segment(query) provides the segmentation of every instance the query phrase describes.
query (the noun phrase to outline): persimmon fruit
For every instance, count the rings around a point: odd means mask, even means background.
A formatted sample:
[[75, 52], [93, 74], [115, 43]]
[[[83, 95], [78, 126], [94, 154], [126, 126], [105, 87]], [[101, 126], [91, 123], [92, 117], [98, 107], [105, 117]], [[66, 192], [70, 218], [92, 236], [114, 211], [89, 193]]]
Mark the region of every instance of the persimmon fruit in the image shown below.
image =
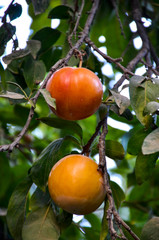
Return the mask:
[[65, 67], [56, 71], [47, 82], [46, 88], [50, 93], [52, 98], [54, 98], [56, 102], [56, 109], [50, 107], [55, 114], [61, 118], [68, 120], [78, 120], [86, 118], [90, 116], [95, 113], [100, 106], [103, 94], [103, 90], [102, 85], [100, 79], [96, 75], [96, 74], [85, 68]]
[[90, 158], [82, 155], [75, 154], [69, 155], [63, 158], [56, 163], [53, 167], [50, 173], [48, 180], [48, 187], [50, 195], [54, 202], [60, 207], [66, 211], [70, 213], [80, 215], [84, 215], [90, 213], [94, 211], [101, 205], [105, 198], [106, 192], [102, 172], [98, 171], [98, 167], [97, 163]]

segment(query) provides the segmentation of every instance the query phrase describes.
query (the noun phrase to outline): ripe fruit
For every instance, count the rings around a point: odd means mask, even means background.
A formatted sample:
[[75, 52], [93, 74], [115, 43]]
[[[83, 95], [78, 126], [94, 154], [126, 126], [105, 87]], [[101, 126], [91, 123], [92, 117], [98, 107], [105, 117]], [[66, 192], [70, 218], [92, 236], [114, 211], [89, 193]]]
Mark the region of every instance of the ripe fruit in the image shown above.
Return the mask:
[[106, 193], [104, 182], [102, 174], [98, 170], [98, 166], [93, 160], [88, 157], [76, 154], [72, 155], [69, 155], [63, 158], [54, 165], [50, 173], [48, 181], [48, 186], [51, 197], [56, 204], [60, 207], [69, 212], [73, 214], [77, 214], [82, 215], [90, 213], [96, 210], [101, 204], [104, 200]]
[[46, 86], [46, 88], [50, 93], [52, 97], [56, 100], [56, 110], [51, 107], [52, 111], [58, 116], [64, 119], [69, 120], [78, 120], [86, 118], [95, 113], [100, 105], [102, 98], [103, 94], [102, 85], [98, 77], [91, 71], [85, 68], [64, 67], [54, 73], [49, 80]]

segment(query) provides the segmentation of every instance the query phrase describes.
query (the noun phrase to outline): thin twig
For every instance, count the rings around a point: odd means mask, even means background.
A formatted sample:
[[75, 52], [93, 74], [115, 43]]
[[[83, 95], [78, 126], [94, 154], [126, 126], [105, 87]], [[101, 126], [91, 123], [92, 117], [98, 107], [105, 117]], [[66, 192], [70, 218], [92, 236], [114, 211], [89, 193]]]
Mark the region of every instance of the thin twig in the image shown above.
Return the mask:
[[92, 50], [94, 50], [99, 53], [102, 57], [110, 63], [113, 63], [117, 65], [124, 73], [124, 74], [128, 74], [133, 76], [135, 74], [133, 73], [127, 68], [126, 68], [119, 63], [119, 61], [122, 61], [122, 58], [117, 58], [115, 59], [105, 54], [97, 48], [95, 44], [87, 37], [86, 36], [85, 41], [86, 43], [94, 49]]
[[91, 137], [87, 143], [87, 144], [83, 146], [83, 150], [81, 154], [84, 154], [89, 155], [91, 146], [95, 139], [99, 134], [101, 128], [105, 120], [105, 118], [101, 120], [98, 124], [96, 128], [95, 132]]
[[149, 70], [150, 68], [152, 72], [157, 76], [159, 76], [159, 71], [158, 71], [155, 69], [154, 69], [152, 65], [148, 65], [144, 60], [140, 60], [141, 63], [145, 65]]
[[[147, 53], [148, 52], [147, 48], [142, 48], [139, 53], [135, 56], [135, 58], [130, 61], [127, 66], [126, 69], [130, 71], [134, 71], [133, 70], [135, 67]], [[113, 89], [117, 89], [121, 86], [125, 79], [129, 79], [128, 78], [127, 74], [124, 73], [121, 77], [116, 83], [113, 87]]]
[[71, 41], [74, 34], [76, 34], [76, 33], [79, 23], [81, 17], [85, 2], [86, 1], [82, 0], [81, 6], [79, 11], [78, 14], [76, 22], [74, 28], [72, 32], [68, 37], [68, 42], [70, 46], [70, 47], [74, 47], [73, 46]]
[[115, 9], [116, 16], [118, 20], [120, 26], [121, 32], [121, 33], [124, 37], [125, 38], [126, 38], [123, 27], [119, 14], [117, 5], [116, 0], [113, 0], [111, 1], [113, 6]]
[[[82, 44], [84, 40], [88, 34], [91, 26], [99, 4], [99, 0], [95, 0], [93, 3], [92, 7], [88, 16], [85, 26], [79, 39], [72, 49], [71, 48], [65, 58], [61, 59], [52, 67], [40, 88], [40, 89], [44, 88], [48, 80], [55, 71], [62, 66], [66, 65], [69, 60], [73, 55], [74, 51], [79, 48]], [[31, 121], [34, 115], [34, 107], [32, 106], [30, 110], [28, 118], [25, 125], [24, 126], [20, 133], [11, 144], [5, 145], [0, 146], [0, 152], [3, 151], [7, 151], [12, 152], [12, 151], [16, 146], [19, 142], [23, 136], [27, 131]], [[32, 100], [35, 106], [40, 93], [39, 89], [36, 94]]]

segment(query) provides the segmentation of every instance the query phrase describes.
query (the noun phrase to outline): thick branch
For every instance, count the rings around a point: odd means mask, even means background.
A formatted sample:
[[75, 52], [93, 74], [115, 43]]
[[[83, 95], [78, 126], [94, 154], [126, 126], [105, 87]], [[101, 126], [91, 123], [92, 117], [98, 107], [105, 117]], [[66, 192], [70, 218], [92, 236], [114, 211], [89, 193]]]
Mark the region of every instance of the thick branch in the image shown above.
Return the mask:
[[105, 153], [105, 139], [108, 131], [107, 126], [107, 120], [109, 113], [109, 109], [107, 109], [107, 115], [105, 119], [103, 120], [105, 120], [103, 125], [103, 129], [99, 139], [99, 165], [98, 170], [102, 172], [104, 179], [105, 186], [108, 200], [109, 204], [109, 207], [107, 211], [107, 219], [108, 221], [111, 238], [113, 240], [115, 240], [117, 236], [117, 234], [114, 228], [113, 223], [112, 215], [114, 208], [114, 201], [112, 195], [112, 193], [109, 182], [109, 176], [107, 171], [107, 167]]
[[156, 64], [156, 69], [159, 70], [159, 59], [150, 41], [150, 49], [152, 57]]
[[[139, 240], [139, 238], [137, 236], [131, 229], [121, 218], [117, 212], [115, 208], [115, 205], [113, 197], [111, 188], [110, 187], [109, 177], [108, 173], [107, 168], [105, 153], [105, 139], [108, 132], [107, 125], [107, 120], [109, 113], [109, 107], [107, 110], [107, 114], [105, 120], [103, 124], [103, 129], [99, 139], [99, 172], [100, 170], [103, 174], [105, 185], [107, 195], [108, 203], [109, 201], [109, 206], [107, 212], [107, 217], [109, 228], [110, 233], [111, 237], [112, 240], [116, 240], [118, 238], [125, 240], [127, 240], [127, 238], [125, 237], [123, 232], [120, 226], [122, 225], [130, 234], [135, 240]], [[119, 231], [121, 236], [118, 235], [114, 227], [113, 219], [114, 217], [114, 221], [117, 223]]]
[[144, 26], [143, 27], [143, 23], [141, 19], [142, 17], [142, 12], [139, 1], [137, 0], [133, 0], [131, 1], [132, 5], [132, 13], [134, 21], [136, 22], [137, 28], [138, 33], [141, 38], [143, 42], [144, 47], [148, 49], [148, 50], [150, 49], [149, 45], [149, 41], [147, 33]]
[[[91, 10], [89, 14], [83, 31], [82, 32], [80, 37], [76, 44], [75, 44], [73, 48], [72, 47], [66, 56], [66, 57], [58, 61], [51, 69], [40, 88], [44, 88], [49, 78], [51, 77], [52, 73], [62, 66], [66, 65], [67, 63], [74, 53], [75, 49], [78, 49], [82, 44], [84, 40], [87, 36], [89, 32], [91, 26], [96, 12], [98, 8], [99, 2], [99, 0], [95, 0], [93, 3]], [[20, 133], [16, 138], [11, 144], [5, 145], [0, 146], [0, 151], [7, 151], [11, 152], [13, 149], [19, 142], [23, 136], [27, 131], [34, 114], [34, 109], [35, 108], [31, 107], [29, 115], [25, 125]], [[34, 105], [35, 105], [40, 94], [40, 93], [39, 89], [36, 94], [32, 100], [33, 100]]]
[[[143, 44], [143, 46], [139, 53], [135, 56], [135, 58], [130, 61], [126, 68], [127, 69], [130, 71], [134, 71], [133, 70], [138, 63], [138, 62], [142, 60], [142, 58], [146, 58], [146, 62], [149, 66], [151, 62], [150, 54], [147, 53], [150, 51], [150, 44], [148, 36], [144, 26], [143, 25], [141, 18], [142, 18], [141, 10], [139, 1], [137, 0], [133, 0], [131, 1], [132, 5], [132, 13], [134, 21], [136, 22], [137, 28], [138, 33], [142, 40]], [[127, 77], [127, 75], [123, 74], [122, 76], [114, 86], [113, 88], [116, 89], [120, 86], [121, 86], [124, 81]], [[151, 74], [151, 71], [149, 71], [149, 74]], [[151, 48], [152, 50], [153, 52], [153, 48]]]

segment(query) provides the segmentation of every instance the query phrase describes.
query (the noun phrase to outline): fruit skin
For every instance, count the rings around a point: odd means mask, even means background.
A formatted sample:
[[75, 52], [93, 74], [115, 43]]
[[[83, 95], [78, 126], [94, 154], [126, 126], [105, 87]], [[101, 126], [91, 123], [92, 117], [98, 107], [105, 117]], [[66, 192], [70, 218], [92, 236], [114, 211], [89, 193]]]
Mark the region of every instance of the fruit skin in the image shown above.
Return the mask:
[[84, 215], [90, 213], [94, 211], [101, 205], [105, 198], [106, 192], [103, 178], [102, 174], [98, 170], [98, 166], [93, 160], [88, 157], [76, 154], [72, 155], [69, 155], [63, 158], [56, 163], [53, 167], [50, 173], [48, 181], [48, 186], [51, 197], [55, 203], [66, 211], [70, 213], [80, 215]]
[[78, 120], [86, 118], [94, 114], [100, 105], [102, 99], [103, 93], [102, 85], [98, 77], [91, 71], [85, 68], [64, 67], [58, 70], [52, 75], [47, 84], [46, 88], [50, 93], [52, 98], [56, 99], [56, 110], [51, 107], [52, 111], [58, 116], [64, 119], [69, 120]]

